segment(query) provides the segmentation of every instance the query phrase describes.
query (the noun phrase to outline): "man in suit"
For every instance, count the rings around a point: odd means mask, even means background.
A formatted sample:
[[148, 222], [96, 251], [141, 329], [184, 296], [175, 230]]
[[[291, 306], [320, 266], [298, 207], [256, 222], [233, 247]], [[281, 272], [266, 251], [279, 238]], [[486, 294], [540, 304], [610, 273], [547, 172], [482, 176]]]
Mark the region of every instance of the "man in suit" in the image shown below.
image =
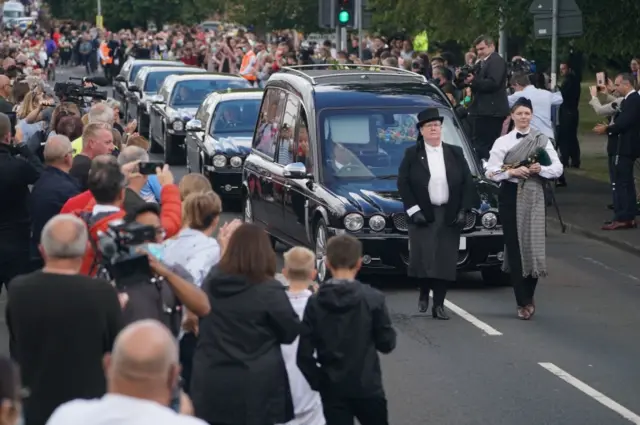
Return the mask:
[[508, 75], [507, 63], [495, 50], [495, 44], [492, 38], [483, 35], [477, 38], [474, 43], [479, 60], [477, 71], [466, 78], [463, 82], [470, 87], [472, 92], [472, 102], [469, 108], [469, 113], [472, 123], [472, 141], [478, 155], [481, 159], [488, 159], [491, 148], [496, 139], [500, 137], [505, 119], [509, 114], [506, 86]]
[[580, 149], [577, 135], [579, 119], [579, 103], [581, 91], [581, 86], [579, 77], [572, 69], [568, 62], [560, 63], [560, 72], [563, 77], [563, 81], [560, 87], [560, 91], [563, 97], [563, 102], [559, 110], [558, 143], [561, 157], [564, 167], [580, 168]]
[[614, 216], [612, 221], [604, 224], [602, 230], [615, 230], [637, 228], [635, 218], [637, 209], [636, 204], [636, 193], [633, 172], [634, 163], [640, 151], [640, 95], [634, 88], [635, 77], [627, 72], [617, 76], [615, 80], [615, 88], [617, 92], [623, 99], [614, 117], [612, 125], [598, 124], [593, 130], [598, 134], [608, 134], [607, 150], [609, 158], [610, 179], [613, 193]]

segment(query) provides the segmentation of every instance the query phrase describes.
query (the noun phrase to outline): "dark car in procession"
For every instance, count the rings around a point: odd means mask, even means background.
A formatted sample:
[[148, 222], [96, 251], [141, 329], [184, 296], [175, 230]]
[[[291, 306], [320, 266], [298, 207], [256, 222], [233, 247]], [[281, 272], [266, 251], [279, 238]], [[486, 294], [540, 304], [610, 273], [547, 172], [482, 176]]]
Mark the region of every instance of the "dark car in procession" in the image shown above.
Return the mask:
[[262, 89], [239, 89], [235, 90], [215, 92], [209, 95], [197, 111], [193, 120], [189, 121], [186, 126], [187, 134], [186, 142], [187, 150], [187, 168], [189, 172], [199, 172], [208, 178], [216, 192], [225, 198], [237, 197], [241, 196], [242, 169], [243, 163], [250, 151], [263, 93]]
[[250, 87], [247, 80], [239, 76], [228, 74], [206, 73], [208, 74], [194, 75], [170, 76], [164, 82], [156, 95], [148, 97], [151, 104], [149, 111], [150, 123], [149, 137], [154, 153], [161, 148], [164, 152], [165, 162], [174, 165], [184, 165], [186, 161], [186, 150], [185, 141], [186, 133], [185, 124], [194, 118], [196, 112], [207, 96], [214, 91]]
[[123, 65], [119, 73], [114, 80], [114, 99], [120, 102], [122, 108], [120, 114], [122, 118], [127, 117], [126, 104], [127, 94], [129, 90], [129, 85], [133, 83], [138, 74], [143, 67], [160, 66], [164, 66], [187, 67], [184, 63], [176, 61], [157, 60], [153, 60], [129, 58]]
[[153, 66], [155, 67], [144, 67], [141, 69], [133, 83], [129, 85], [126, 99], [127, 122], [136, 119], [138, 123], [137, 132], [144, 136], [148, 136], [150, 123], [149, 121], [150, 101], [150, 96], [157, 94], [166, 78], [172, 75], [200, 75], [207, 74], [206, 70], [197, 67]]
[[444, 142], [459, 146], [463, 149], [477, 188], [474, 210], [467, 217], [460, 241], [458, 260], [458, 271], [481, 271], [484, 282], [499, 285], [505, 281], [501, 270], [504, 242], [497, 206], [497, 185], [484, 178], [481, 167], [461, 128], [459, 120], [447, 97], [421, 75], [395, 68], [359, 66], [314, 65], [285, 68], [267, 81], [251, 152], [245, 162], [243, 172], [243, 220], [263, 226], [273, 239], [289, 245], [305, 245], [316, 251], [319, 279], [324, 280], [328, 273], [324, 263], [326, 241], [333, 235], [348, 233], [358, 237], [363, 243], [363, 272], [405, 271], [408, 263], [408, 218], [397, 189], [397, 172], [405, 150], [417, 142], [417, 114], [428, 107], [436, 107], [444, 118], [442, 133]]

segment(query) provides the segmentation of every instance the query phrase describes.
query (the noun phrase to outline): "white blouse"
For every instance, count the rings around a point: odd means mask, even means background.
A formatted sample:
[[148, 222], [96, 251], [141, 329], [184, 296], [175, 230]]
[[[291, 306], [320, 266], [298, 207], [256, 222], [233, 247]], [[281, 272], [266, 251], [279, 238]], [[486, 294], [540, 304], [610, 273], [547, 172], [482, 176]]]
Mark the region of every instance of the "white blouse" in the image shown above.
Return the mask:
[[[446, 174], [446, 168], [445, 164], [442, 144], [436, 147], [429, 145], [425, 143], [425, 150], [428, 162], [430, 177], [428, 188], [431, 204], [435, 206], [441, 206], [447, 203], [449, 199], [449, 189]], [[420, 210], [420, 206], [416, 205], [407, 210], [407, 214], [411, 216]]]
[[[515, 136], [519, 133], [528, 134], [530, 130], [520, 131], [515, 129], [505, 135], [497, 139], [494, 143], [490, 153], [490, 157], [486, 165], [485, 176], [493, 181], [498, 182], [505, 180], [516, 183], [520, 180], [517, 178], [510, 178], [507, 171], [502, 171], [501, 168], [504, 164], [504, 159], [508, 151], [522, 141]], [[563, 166], [551, 142], [548, 140], [545, 150], [548, 154], [551, 160], [551, 165], [547, 166], [541, 166], [540, 176], [547, 179], [553, 179], [561, 177], [563, 173]]]

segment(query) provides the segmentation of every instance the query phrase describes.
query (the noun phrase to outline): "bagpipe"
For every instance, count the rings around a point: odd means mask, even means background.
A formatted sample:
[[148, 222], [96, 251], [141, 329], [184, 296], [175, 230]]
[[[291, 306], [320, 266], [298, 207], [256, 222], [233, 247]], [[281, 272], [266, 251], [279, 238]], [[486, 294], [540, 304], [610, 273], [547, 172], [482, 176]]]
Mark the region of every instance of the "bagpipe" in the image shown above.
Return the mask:
[[552, 164], [551, 158], [545, 148], [541, 147], [532, 152], [525, 160], [510, 164], [505, 164], [501, 167], [501, 171], [505, 171], [518, 168], [523, 166], [528, 167], [536, 163], [540, 164], [542, 166], [548, 166]]

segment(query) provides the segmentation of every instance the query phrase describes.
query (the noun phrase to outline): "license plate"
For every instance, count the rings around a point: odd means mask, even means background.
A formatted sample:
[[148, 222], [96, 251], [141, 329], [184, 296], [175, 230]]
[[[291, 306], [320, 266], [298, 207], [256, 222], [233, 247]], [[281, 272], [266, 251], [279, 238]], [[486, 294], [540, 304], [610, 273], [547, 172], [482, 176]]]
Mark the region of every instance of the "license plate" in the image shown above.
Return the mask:
[[[459, 247], [459, 251], [463, 251], [467, 249], [466, 237], [462, 237], [460, 238]], [[408, 251], [410, 251], [411, 250], [411, 246], [409, 242], [408, 247]]]

